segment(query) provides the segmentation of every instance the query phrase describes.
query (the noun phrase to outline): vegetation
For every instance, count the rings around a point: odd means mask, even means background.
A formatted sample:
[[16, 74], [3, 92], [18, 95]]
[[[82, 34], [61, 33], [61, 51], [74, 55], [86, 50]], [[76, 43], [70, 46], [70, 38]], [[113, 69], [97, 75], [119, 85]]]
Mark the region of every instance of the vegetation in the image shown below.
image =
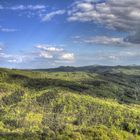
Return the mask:
[[140, 68], [135, 66], [123, 67], [116, 67], [89, 66], [89, 67], [76, 68], [70, 67], [61, 67], [57, 69], [41, 70], [20, 70], [0, 69], [0, 140], [73, 140], [140, 140], [140, 72]]

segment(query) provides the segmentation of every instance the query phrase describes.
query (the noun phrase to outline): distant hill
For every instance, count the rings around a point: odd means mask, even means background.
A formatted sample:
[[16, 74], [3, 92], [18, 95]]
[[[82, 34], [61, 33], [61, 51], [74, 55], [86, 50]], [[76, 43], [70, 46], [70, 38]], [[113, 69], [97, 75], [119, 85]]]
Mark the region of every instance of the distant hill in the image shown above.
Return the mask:
[[134, 66], [136, 65], [132, 66], [103, 66], [97, 65], [94, 65], [90, 66], [77, 67], [67, 66], [63, 66], [56, 68], [41, 69], [33, 69], [33, 71], [41, 71], [56, 72], [73, 72], [78, 71], [93, 72], [103, 72], [108, 71], [114, 69], [118, 69], [122, 68], [127, 69], [140, 69], [140, 66]]

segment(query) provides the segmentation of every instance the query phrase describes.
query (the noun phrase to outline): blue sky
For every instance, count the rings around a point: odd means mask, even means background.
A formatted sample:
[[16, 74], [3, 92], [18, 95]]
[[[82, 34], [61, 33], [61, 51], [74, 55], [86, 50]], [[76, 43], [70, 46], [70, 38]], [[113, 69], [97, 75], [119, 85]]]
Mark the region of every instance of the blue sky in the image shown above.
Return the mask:
[[12, 0], [1, 0], [0, 3], [0, 67], [19, 68], [46, 68], [62, 66], [81, 66], [98, 64], [99, 65], [127, 65], [140, 64], [140, 25], [139, 27], [140, 19], [140, 7], [139, 0], [123, 0], [120, 2], [117, 0], [69, 0], [68, 1], [64, 0], [59, 1], [57, 0]]

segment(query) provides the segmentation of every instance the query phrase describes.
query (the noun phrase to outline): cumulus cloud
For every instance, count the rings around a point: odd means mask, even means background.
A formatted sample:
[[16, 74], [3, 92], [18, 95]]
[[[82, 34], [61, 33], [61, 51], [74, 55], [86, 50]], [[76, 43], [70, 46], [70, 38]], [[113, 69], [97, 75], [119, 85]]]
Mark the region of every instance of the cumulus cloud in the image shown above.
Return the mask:
[[[44, 44], [41, 45], [41, 44], [35, 46], [36, 49], [32, 52], [15, 54], [7, 53], [4, 48], [5, 48], [5, 45], [2, 43], [0, 43], [0, 63], [9, 64], [10, 62], [10, 65], [15, 65], [20, 66], [28, 64], [33, 65], [40, 65], [40, 67], [44, 66], [44, 65], [48, 64], [52, 66], [55, 64], [57, 64], [59, 61], [59, 64], [62, 64], [73, 63], [75, 58], [74, 54], [68, 51], [61, 47], [64, 47], [64, 45], [60, 45]], [[29, 67], [31, 66], [26, 66]]]
[[40, 57], [45, 58], [53, 58], [53, 55], [50, 53], [45, 51], [41, 51], [39, 55]]
[[79, 3], [77, 4], [77, 8], [82, 9], [84, 11], [88, 11], [93, 10], [93, 5], [92, 5], [89, 3], [85, 3], [87, 2], [83, 3]]
[[54, 11], [47, 14], [42, 17], [42, 21], [49, 21], [53, 18], [58, 15], [63, 15], [65, 12], [65, 10], [56, 10], [58, 11]]
[[91, 0], [79, 0], [72, 5], [72, 9], [68, 12], [69, 14], [68, 21], [72, 21], [91, 22], [103, 24], [107, 27], [110, 28], [114, 29], [118, 31], [123, 31], [128, 33], [129, 35], [124, 41], [135, 43], [140, 43], [140, 30], [139, 26], [140, 20], [140, 4], [139, 0], [122, 0], [121, 2], [117, 0], [108, 0], [108, 1], [104, 3], [96, 4], [96, 9], [94, 8], [93, 1]]
[[56, 45], [44, 44], [40, 45], [42, 44], [38, 45], [35, 47], [39, 49], [39, 54], [38, 52], [39, 57], [46, 59], [50, 59], [55, 61], [59, 61], [57, 60], [62, 61], [60, 60], [65, 61], [73, 61], [74, 59], [75, 58], [73, 53], [68, 52], [61, 47], [64, 45]]
[[[35, 47], [46, 51], [55, 52], [59, 52], [64, 51], [64, 49], [60, 47], [64, 46], [63, 45], [59, 45], [45, 44], [40, 44], [42, 45], [38, 45]], [[56, 48], [59, 47], [61, 48]]]
[[72, 53], [64, 53], [60, 55], [60, 59], [65, 60], [69, 60], [70, 61], [74, 60], [74, 54]]

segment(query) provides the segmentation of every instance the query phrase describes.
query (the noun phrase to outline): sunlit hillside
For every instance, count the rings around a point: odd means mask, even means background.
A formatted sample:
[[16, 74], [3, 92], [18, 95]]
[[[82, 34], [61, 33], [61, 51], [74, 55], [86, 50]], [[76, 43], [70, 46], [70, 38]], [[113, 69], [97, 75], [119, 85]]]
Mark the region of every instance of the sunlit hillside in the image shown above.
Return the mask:
[[140, 88], [139, 90], [140, 83], [140, 71], [139, 67], [109, 67], [91, 66], [89, 67], [75, 68], [65, 67], [56, 69], [42, 70], [18, 70], [0, 69], [0, 139], [5, 140], [77, 140], [140, 140]]

